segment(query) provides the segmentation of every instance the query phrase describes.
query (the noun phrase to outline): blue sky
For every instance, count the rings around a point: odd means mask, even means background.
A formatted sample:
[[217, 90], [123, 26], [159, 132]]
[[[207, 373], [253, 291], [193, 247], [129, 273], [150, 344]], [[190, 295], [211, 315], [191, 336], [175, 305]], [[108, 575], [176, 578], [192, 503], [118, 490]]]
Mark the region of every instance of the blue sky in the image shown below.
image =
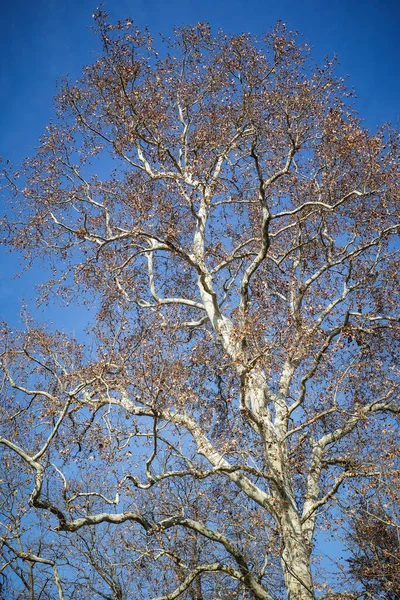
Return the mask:
[[[204, 20], [217, 29], [221, 27], [228, 32], [250, 31], [258, 34], [271, 28], [280, 17], [290, 29], [297, 29], [314, 48], [313, 54], [317, 60], [337, 53], [340, 62], [339, 74], [349, 76], [348, 83], [355, 88], [357, 95], [355, 106], [371, 130], [387, 120], [398, 124], [400, 81], [398, 63], [400, 52], [400, 38], [398, 31], [400, 4], [397, 0], [338, 0], [332, 4], [315, 0], [201, 0], [197, 2], [178, 0], [163, 2], [159, 0], [109, 0], [103, 3], [112, 20], [130, 16], [141, 26], [147, 25], [155, 36], [159, 31], [167, 35], [174, 25], [182, 25]], [[52, 102], [57, 78], [67, 74], [74, 78], [79, 76], [82, 66], [92, 61], [98, 51], [95, 37], [88, 29], [92, 23], [92, 14], [97, 5], [95, 0], [14, 0], [4, 2], [2, 9], [2, 33], [0, 44], [0, 156], [15, 163], [32, 153], [46, 124], [52, 115]], [[1, 276], [0, 283], [0, 319], [17, 320], [21, 300], [24, 296], [32, 308], [33, 282], [38, 275], [37, 270], [13, 281], [11, 277], [18, 267], [18, 259], [2, 253], [0, 257]], [[63, 323], [76, 323], [76, 314], [69, 317], [63, 311]], [[57, 319], [57, 310], [45, 315]]]

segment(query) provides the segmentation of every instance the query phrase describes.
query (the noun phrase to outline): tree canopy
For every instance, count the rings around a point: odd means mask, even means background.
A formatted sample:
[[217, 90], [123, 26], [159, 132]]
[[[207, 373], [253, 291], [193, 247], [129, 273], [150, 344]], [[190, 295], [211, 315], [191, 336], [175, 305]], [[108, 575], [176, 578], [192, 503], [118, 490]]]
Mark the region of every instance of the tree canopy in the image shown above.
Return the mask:
[[355, 112], [343, 81], [335, 75], [334, 60], [314, 66], [308, 48], [280, 24], [261, 40], [248, 35], [213, 34], [207, 24], [175, 29], [174, 36], [156, 45], [147, 31], [139, 31], [130, 19], [112, 26], [101, 10], [94, 16], [103, 51], [78, 82], [63, 81], [55, 101], [56, 111], [36, 151], [20, 168], [3, 172], [8, 208], [3, 222], [5, 241], [28, 261], [43, 261], [52, 273], [40, 292], [41, 302], [85, 303], [96, 313], [84, 339], [76, 340], [26, 316], [23, 330], [14, 332], [4, 324], [1, 336], [2, 395], [0, 445], [3, 457], [1, 520], [2, 572], [15, 598], [190, 599], [195, 600], [357, 598], [357, 588], [344, 578], [337, 584], [320, 570], [320, 531], [326, 526], [339, 534], [346, 517], [347, 481], [357, 488], [375, 476], [383, 455], [394, 472], [398, 466], [392, 449], [397, 438], [398, 344], [398, 137], [388, 125], [371, 135]]

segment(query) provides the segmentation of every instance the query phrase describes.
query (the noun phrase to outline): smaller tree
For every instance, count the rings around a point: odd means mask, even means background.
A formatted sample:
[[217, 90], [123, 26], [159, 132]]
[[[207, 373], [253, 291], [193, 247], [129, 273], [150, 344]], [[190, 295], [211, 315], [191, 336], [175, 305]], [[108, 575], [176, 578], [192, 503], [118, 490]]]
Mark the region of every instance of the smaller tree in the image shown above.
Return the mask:
[[361, 500], [356, 504], [349, 537], [351, 556], [348, 560], [351, 574], [361, 585], [363, 594], [362, 598], [379, 598], [379, 600], [400, 600], [400, 522], [396, 500], [399, 480], [393, 474], [390, 483], [386, 482], [373, 490], [373, 497], [369, 498], [368, 495], [363, 495]]

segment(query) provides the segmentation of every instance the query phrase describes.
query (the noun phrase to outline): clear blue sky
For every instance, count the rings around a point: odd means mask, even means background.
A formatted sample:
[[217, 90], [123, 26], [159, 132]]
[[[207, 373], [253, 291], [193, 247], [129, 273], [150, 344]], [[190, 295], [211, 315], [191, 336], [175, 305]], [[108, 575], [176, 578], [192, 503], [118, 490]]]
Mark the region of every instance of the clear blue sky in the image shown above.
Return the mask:
[[[314, 56], [318, 59], [337, 53], [340, 62], [339, 71], [342, 76], [349, 75], [349, 85], [354, 87], [357, 94], [356, 107], [370, 129], [386, 121], [399, 122], [400, 81], [398, 63], [400, 56], [400, 38], [399, 34], [400, 4], [399, 0], [337, 0], [331, 3], [314, 0], [197, 0], [172, 0], [168, 3], [157, 0], [108, 0], [103, 4], [112, 19], [122, 19], [130, 15], [140, 26], [148, 25], [154, 36], [158, 32], [168, 34], [173, 26], [206, 20], [215, 28], [222, 28], [229, 32], [249, 31], [260, 33], [271, 28], [280, 17], [290, 29], [297, 29], [314, 48]], [[97, 49], [95, 36], [88, 29], [92, 23], [92, 13], [97, 6], [94, 0], [7, 0], [2, 7], [2, 33], [0, 44], [0, 155], [15, 163], [32, 152], [52, 113], [52, 101], [57, 77], [68, 74], [74, 78], [79, 76], [82, 66], [92, 61]], [[16, 270], [17, 260], [1, 253], [0, 306], [0, 319], [8, 318], [14, 321], [18, 317], [20, 299], [24, 296], [28, 301], [32, 294], [33, 272], [16, 281], [11, 281], [11, 273]]]

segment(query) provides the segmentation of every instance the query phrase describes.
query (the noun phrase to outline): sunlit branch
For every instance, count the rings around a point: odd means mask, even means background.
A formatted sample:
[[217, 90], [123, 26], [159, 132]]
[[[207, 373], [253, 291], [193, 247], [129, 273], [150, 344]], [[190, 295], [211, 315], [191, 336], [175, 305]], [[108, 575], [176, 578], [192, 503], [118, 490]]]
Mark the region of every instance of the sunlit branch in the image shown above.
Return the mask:
[[156, 291], [155, 286], [155, 280], [153, 264], [153, 260], [154, 250], [152, 249], [146, 253], [148, 264], [149, 282], [151, 294], [157, 304], [161, 305], [172, 304], [180, 304], [200, 309], [205, 311], [204, 305], [198, 302], [183, 298], [160, 298]]
[[185, 579], [174, 591], [164, 595], [152, 599], [155, 600], [174, 600], [180, 596], [183, 592], [187, 590], [193, 581], [203, 573], [222, 572], [240, 581], [244, 581], [244, 577], [240, 572], [229, 566], [229, 567], [220, 563], [212, 563], [210, 564], [200, 565], [193, 569]]
[[17, 557], [25, 561], [32, 563], [37, 563], [47, 565], [52, 567], [54, 578], [55, 583], [57, 588], [59, 600], [64, 600], [64, 595], [61, 582], [56, 563], [52, 560], [44, 558], [35, 554], [31, 552], [26, 552], [15, 548], [10, 544], [6, 538], [0, 536], [0, 541]]
[[[332, 341], [339, 335], [348, 322], [348, 315], [347, 313], [345, 319], [342, 325], [332, 330], [326, 337], [322, 345], [315, 355], [312, 366], [305, 375], [301, 378], [299, 386], [300, 390], [297, 400], [289, 407], [289, 415], [293, 413], [303, 402], [306, 396], [307, 383], [316, 373], [319, 365], [324, 355], [330, 346]], [[286, 435], [291, 435], [296, 430], [293, 430]]]
[[[170, 411], [169, 409], [159, 409], [158, 407], [157, 412], [159, 418], [184, 428], [188, 432], [190, 433], [196, 443], [198, 453], [206, 458], [214, 467], [222, 472], [241, 489], [258, 504], [269, 510], [271, 514], [275, 514], [275, 509], [271, 503], [271, 497], [241, 473], [237, 472], [237, 468], [229, 463], [213, 446], [196, 420], [187, 414]], [[154, 418], [154, 409], [135, 405], [129, 398], [116, 399], [111, 397], [104, 401], [100, 400], [97, 402], [94, 400], [89, 401], [95, 406], [99, 406], [112, 404], [121, 406], [129, 413], [134, 415]]]
[[32, 458], [33, 461], [38, 461], [48, 449], [51, 443], [57, 434], [58, 431], [71, 404], [72, 398], [69, 398], [65, 404], [63, 409], [58, 418], [51, 432], [46, 441], [42, 447]]
[[383, 399], [388, 399], [393, 395], [394, 391], [393, 388], [385, 397], [367, 405], [361, 409], [359, 414], [355, 415], [347, 421], [345, 425], [328, 434], [324, 435], [318, 442], [320, 446], [324, 448], [328, 445], [337, 442], [354, 429], [361, 420], [375, 413], [385, 411], [395, 414], [400, 414], [400, 408], [395, 404], [391, 404], [386, 402], [382, 402]]
[[336, 479], [334, 483], [330, 488], [328, 492], [321, 498], [315, 502], [314, 501], [313, 505], [309, 508], [307, 504], [307, 512], [303, 513], [301, 520], [302, 523], [304, 523], [310, 519], [310, 518], [320, 507], [325, 505], [334, 495], [339, 489], [342, 484], [347, 478], [359, 476], [359, 474], [346, 470], [339, 475]]
[[337, 202], [331, 205], [323, 202], [317, 201], [311, 201], [303, 203], [302, 205], [290, 211], [284, 211], [272, 215], [271, 218], [273, 220], [275, 219], [294, 215], [308, 207], [320, 207], [325, 209], [329, 211], [333, 211], [339, 206], [346, 202], [350, 198], [354, 195], [358, 197], [363, 197], [372, 195], [378, 192], [378, 190], [374, 190], [367, 192], [363, 193], [357, 190], [353, 190], [344, 196]]

